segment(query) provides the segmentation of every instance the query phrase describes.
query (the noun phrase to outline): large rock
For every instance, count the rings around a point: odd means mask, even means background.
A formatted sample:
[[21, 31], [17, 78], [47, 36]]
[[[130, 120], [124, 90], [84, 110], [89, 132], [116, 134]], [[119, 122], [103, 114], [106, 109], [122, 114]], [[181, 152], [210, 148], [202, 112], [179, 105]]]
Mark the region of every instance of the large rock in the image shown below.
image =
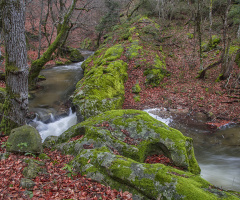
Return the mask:
[[[133, 199], [200, 199], [218, 199], [222, 198], [233, 199], [238, 199], [229, 194], [216, 189], [211, 184], [199, 177], [200, 169], [194, 155], [192, 143], [192, 139], [184, 136], [180, 132], [149, 116], [146, 112], [134, 110], [112, 110], [91, 118], [81, 123], [74, 126], [60, 136], [55, 140], [56, 144], [55, 147], [65, 153], [75, 155], [75, 159], [71, 163], [73, 167], [91, 179], [110, 186], [119, 190], [128, 191], [133, 194]], [[148, 155], [163, 154], [169, 158], [175, 166], [183, 168], [183, 170], [176, 169], [170, 166], [166, 166], [162, 164], [149, 164], [143, 163]], [[74, 141], [70, 138], [83, 135], [85, 135], [79, 139]]]
[[12, 152], [18, 152], [29, 153], [38, 154], [42, 152], [42, 140], [40, 135], [38, 131], [34, 128], [30, 126], [26, 125], [19, 127], [12, 130], [7, 141], [7, 151]]
[[82, 55], [78, 49], [71, 49], [70, 52], [70, 56], [69, 60], [73, 62], [80, 62], [84, 60], [84, 56]]
[[[85, 62], [83, 67], [84, 69], [84, 78], [77, 83], [76, 89], [73, 96], [73, 103], [83, 118], [86, 119], [92, 116], [95, 116], [99, 114], [108, 110], [121, 109], [123, 104], [125, 91], [124, 90], [124, 82], [127, 78], [127, 65], [124, 61], [115, 59], [120, 58], [124, 50], [123, 45], [116, 45], [106, 50], [104, 49], [100, 50], [88, 59]], [[94, 59], [93, 66], [88, 65]], [[102, 55], [99, 59], [97, 56], [101, 53]]]

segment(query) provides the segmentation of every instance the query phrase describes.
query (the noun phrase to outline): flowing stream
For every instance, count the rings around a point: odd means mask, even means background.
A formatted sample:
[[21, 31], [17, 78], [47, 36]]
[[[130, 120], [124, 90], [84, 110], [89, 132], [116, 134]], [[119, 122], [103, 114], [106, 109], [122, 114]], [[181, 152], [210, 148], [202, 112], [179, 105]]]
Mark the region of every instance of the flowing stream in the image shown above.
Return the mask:
[[147, 112], [153, 117], [167, 124], [171, 127], [175, 128], [179, 130], [186, 136], [193, 138], [195, 155], [201, 169], [201, 176], [208, 181], [213, 184], [219, 187], [224, 189], [231, 190], [240, 191], [240, 126], [238, 125], [230, 124], [220, 129], [215, 132], [211, 131], [205, 124], [206, 120], [207, 120], [205, 115], [198, 113], [198, 115], [192, 118], [184, 114], [176, 114], [168, 112], [163, 109], [150, 109], [145, 111]]
[[[170, 113], [163, 109], [150, 109], [145, 111], [147, 112], [153, 117], [181, 131], [186, 136], [193, 138], [195, 154], [202, 171], [201, 176], [213, 184], [221, 188], [240, 191], [240, 125], [229, 125], [215, 132], [208, 129], [205, 125], [206, 120], [204, 116], [196, 116], [195, 118], [191, 118], [187, 115], [177, 114]], [[69, 105], [64, 104], [72, 93], [74, 91], [76, 83], [83, 77], [83, 71], [81, 67], [82, 62], [69, 65], [53, 67], [42, 71], [42, 74], [48, 79], [41, 82], [41, 89], [36, 92], [31, 94], [33, 98], [30, 102], [30, 111], [37, 113], [37, 116], [30, 124], [38, 129], [43, 141], [44, 141], [47, 136], [52, 135], [58, 136], [70, 127], [77, 123], [76, 113], [72, 112]], [[92, 54], [92, 52], [82, 52], [86, 57]]]

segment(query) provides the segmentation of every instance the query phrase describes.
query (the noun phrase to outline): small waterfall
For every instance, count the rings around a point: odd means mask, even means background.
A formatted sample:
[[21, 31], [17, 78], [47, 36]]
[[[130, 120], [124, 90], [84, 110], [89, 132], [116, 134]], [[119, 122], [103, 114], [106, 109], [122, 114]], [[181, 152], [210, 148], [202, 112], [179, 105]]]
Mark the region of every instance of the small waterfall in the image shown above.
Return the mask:
[[43, 142], [49, 136], [58, 136], [60, 135], [69, 128], [77, 123], [77, 117], [75, 112], [74, 114], [70, 108], [70, 110], [68, 116], [61, 118], [55, 121], [55, 119], [53, 115], [51, 117], [51, 122], [49, 123], [43, 123], [43, 122], [36, 119], [34, 121], [36, 128], [39, 132]]
[[159, 121], [160, 121], [166, 124], [167, 125], [169, 125], [172, 121], [172, 119], [170, 118], [163, 118], [155, 114], [152, 113], [159, 112], [162, 110], [155, 108], [152, 109], [148, 109], [144, 110], [143, 111], [147, 112], [150, 116], [158, 120]]

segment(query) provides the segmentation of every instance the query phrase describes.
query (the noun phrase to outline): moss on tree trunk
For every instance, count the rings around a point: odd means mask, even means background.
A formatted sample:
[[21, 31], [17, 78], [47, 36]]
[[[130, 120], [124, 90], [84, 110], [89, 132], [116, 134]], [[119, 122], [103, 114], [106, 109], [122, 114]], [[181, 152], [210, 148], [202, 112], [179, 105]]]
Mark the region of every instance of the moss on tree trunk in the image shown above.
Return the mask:
[[26, 47], [25, 30], [25, 16], [24, 4], [22, 0], [2, 0], [3, 25], [5, 45], [6, 60], [5, 64], [6, 78], [6, 89], [7, 93], [5, 101], [3, 105], [3, 117], [1, 122], [0, 127], [1, 132], [5, 134], [9, 134], [12, 129], [18, 126], [20, 126], [26, 123], [26, 116], [28, 112], [28, 78], [27, 55]]
[[62, 23], [58, 27], [58, 32], [57, 36], [55, 40], [48, 48], [44, 54], [38, 59], [33, 62], [30, 70], [29, 79], [29, 84], [30, 88], [31, 88], [35, 87], [37, 79], [38, 76], [43, 67], [50, 59], [53, 53], [61, 44], [69, 28], [69, 20], [75, 8], [77, 0], [73, 0], [71, 5], [68, 11], [65, 15]]

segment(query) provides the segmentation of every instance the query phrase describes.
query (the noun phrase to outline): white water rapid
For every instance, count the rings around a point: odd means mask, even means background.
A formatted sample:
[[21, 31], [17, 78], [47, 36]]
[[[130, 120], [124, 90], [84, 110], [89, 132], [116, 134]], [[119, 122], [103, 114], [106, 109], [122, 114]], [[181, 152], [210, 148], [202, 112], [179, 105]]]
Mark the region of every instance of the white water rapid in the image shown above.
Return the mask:
[[68, 116], [61, 118], [57, 120], [52, 116], [51, 121], [50, 123], [43, 123], [42, 121], [36, 120], [38, 119], [33, 120], [36, 125], [36, 128], [39, 132], [43, 142], [49, 136], [58, 136], [60, 135], [69, 128], [77, 123], [77, 118], [76, 113], [72, 113], [71, 108]]

